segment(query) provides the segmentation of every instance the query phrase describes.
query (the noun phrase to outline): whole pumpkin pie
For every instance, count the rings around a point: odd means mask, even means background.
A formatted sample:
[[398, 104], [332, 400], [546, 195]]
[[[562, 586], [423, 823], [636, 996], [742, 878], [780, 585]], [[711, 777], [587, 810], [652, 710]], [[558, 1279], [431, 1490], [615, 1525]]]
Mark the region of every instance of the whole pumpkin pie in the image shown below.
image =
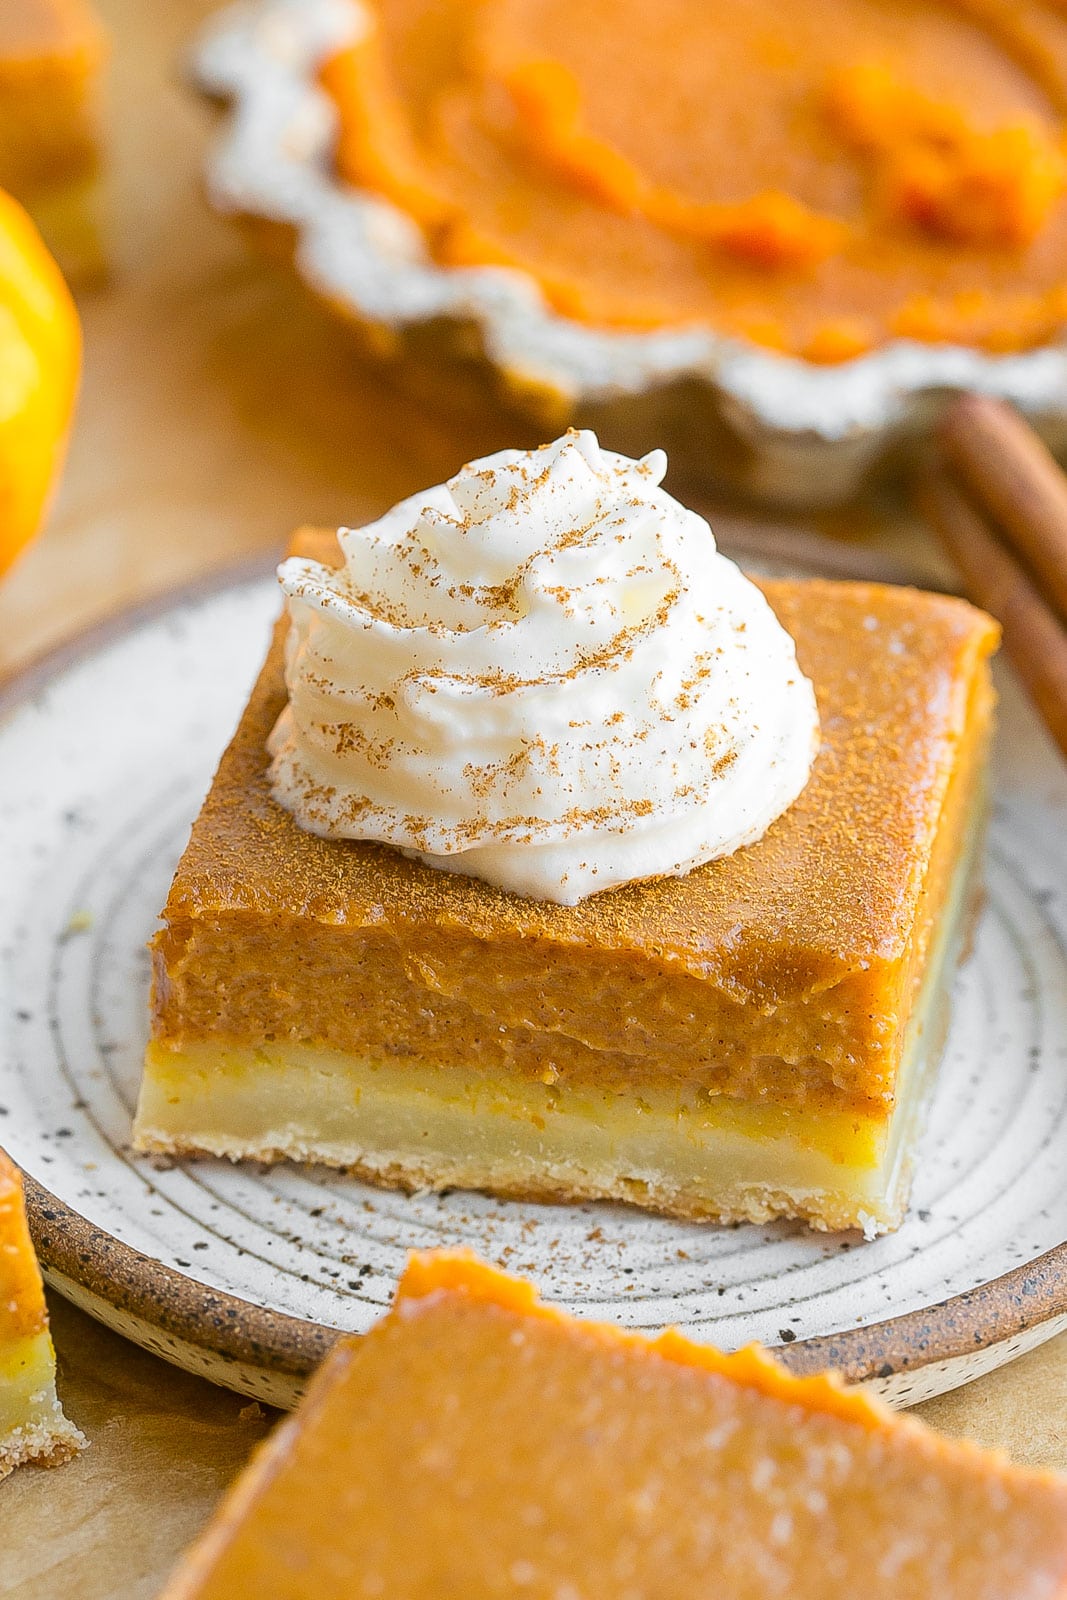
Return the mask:
[[981, 386], [1018, 402], [1063, 437], [1067, 314], [1067, 31], [1055, 0], [921, 0], [902, 6], [863, 0], [749, 0], [733, 6], [674, 0], [665, 11], [636, 0], [495, 0], [492, 6], [449, 0], [262, 0], [223, 17], [202, 48], [202, 82], [241, 107], [210, 173], [214, 201], [282, 239], [309, 285], [416, 384], [448, 405], [480, 387], [555, 422], [580, 419], [629, 449], [665, 440], [689, 472], [731, 480], [757, 495], [800, 504], [841, 498], [929, 423], [946, 390]]
[[[496, 483], [506, 453], [466, 469], [407, 532], [418, 496], [348, 540], [346, 570], [334, 534], [299, 534], [290, 581], [320, 585], [320, 615], [354, 619], [352, 633], [311, 635], [310, 606], [283, 623], [179, 865], [154, 945], [153, 1022], [134, 1134], [140, 1150], [328, 1161], [376, 1182], [419, 1188], [471, 1187], [535, 1198], [627, 1200], [678, 1216], [763, 1220], [781, 1215], [874, 1233], [898, 1224], [946, 1025], [948, 994], [971, 909], [984, 815], [984, 773], [993, 702], [988, 665], [996, 625], [961, 600], [866, 584], [774, 580], [758, 595], [716, 551], [708, 528], [658, 490], [604, 513], [605, 546], [568, 530], [555, 554], [564, 565], [591, 551], [589, 587], [568, 589], [559, 576], [450, 590], [449, 607], [489, 607], [445, 631], [420, 609], [444, 604], [440, 571], [418, 541], [448, 545], [462, 564], [497, 535], [520, 539], [514, 483]], [[573, 788], [565, 742], [609, 784], [647, 747], [642, 781], [652, 782], [677, 744], [712, 791], [715, 818], [765, 795], [792, 757], [781, 750], [757, 770], [738, 747], [708, 749], [688, 722], [704, 680], [724, 686], [719, 706], [740, 740], [768, 735], [777, 718], [799, 729], [803, 774], [749, 844], [685, 871], [685, 861], [593, 895], [597, 819], [583, 812], [574, 827], [576, 862], [588, 875], [577, 903], [552, 903], [514, 808]], [[731, 583], [749, 590], [747, 622], [728, 616], [708, 655], [647, 724], [633, 723], [632, 634], [623, 629], [614, 661], [594, 649], [581, 676], [539, 700], [540, 682], [493, 673], [468, 681], [428, 666], [433, 652], [494, 646], [559, 603], [582, 633], [603, 590], [625, 511], [658, 538], [657, 517], [679, 513], [696, 545], [698, 604], [714, 615]], [[504, 798], [473, 870], [494, 879], [507, 841], [529, 875], [515, 892], [454, 869], [404, 786], [416, 763], [440, 805], [469, 804], [454, 832], [463, 846], [496, 785]], [[731, 679], [726, 658], [776, 617], [797, 648], [783, 657], [782, 710], [756, 657]], [[418, 619], [362, 594], [399, 559], [419, 573]], [[662, 620], [652, 571], [630, 551], [619, 614]], [[535, 532], [555, 506], [552, 473], [580, 441], [511, 461], [542, 494]], [[274, 797], [294, 788], [290, 734], [300, 720], [323, 765], [303, 781], [301, 821]], [[495, 493], [498, 518], [457, 526], [440, 507]], [[584, 733], [598, 699], [618, 679], [625, 696], [604, 719], [616, 742]], [[428, 664], [386, 686], [380, 675], [417, 635]], [[629, 803], [612, 847], [638, 850], [649, 807]], [[822, 742], [811, 765], [809, 712], [797, 663], [817, 697]], [[656, 693], [680, 670], [664, 642], [653, 639]], [[533, 706], [533, 736], [498, 722], [502, 706]], [[430, 754], [408, 750], [405, 715], [416, 706]], [[666, 840], [689, 825], [691, 795], [678, 791]], [[391, 833], [368, 800], [371, 790], [395, 801]], [[628, 464], [627, 495], [648, 479], [649, 463]], [[500, 758], [480, 766], [480, 740]], [[336, 775], [355, 760], [352, 786]]]
[[64, 1416], [57, 1399], [55, 1383], [55, 1355], [49, 1332], [43, 1287], [26, 1220], [20, 1174], [4, 1152], [0, 1150], [0, 1479], [24, 1461], [50, 1465], [66, 1460], [84, 1446], [84, 1437]]
[[5, 0], [0, 9], [0, 183], [28, 208], [67, 272], [77, 278], [100, 270], [103, 262], [93, 194], [100, 166], [99, 81], [106, 51], [104, 31], [88, 0]]
[[342, 1340], [320, 1370], [300, 1411], [266, 1442], [164, 1592], [164, 1600], [338, 1600], [379, 1595], [411, 1600], [531, 1596], [531, 1600], [683, 1600], [711, 1592], [720, 1600], [855, 1600], [1061, 1600], [1067, 1593], [1067, 1483], [938, 1435], [824, 1376], [795, 1379], [756, 1346], [725, 1356], [668, 1331], [656, 1340], [570, 1319], [540, 1304], [531, 1287], [466, 1257], [413, 1257], [389, 1314], [363, 1338]]
[[499, 0], [490, 7], [425, 0], [363, 0], [365, 26], [357, 42], [324, 63], [321, 78], [338, 111], [337, 169], [351, 184], [381, 192], [419, 223], [438, 261], [511, 265], [529, 273], [564, 314], [599, 327], [676, 327], [697, 322], [819, 363], [845, 360], [898, 336], [1019, 351], [1059, 333], [1067, 320], [1066, 35], [1054, 4], [876, 6], [864, 0], [754, 0], [733, 7], [675, 0], [666, 14], [637, 0]]

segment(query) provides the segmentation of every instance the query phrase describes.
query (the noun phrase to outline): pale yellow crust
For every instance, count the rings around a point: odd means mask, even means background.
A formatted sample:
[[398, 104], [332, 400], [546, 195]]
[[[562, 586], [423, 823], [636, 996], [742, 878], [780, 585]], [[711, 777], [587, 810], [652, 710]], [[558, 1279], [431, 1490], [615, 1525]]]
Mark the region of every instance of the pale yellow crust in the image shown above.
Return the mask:
[[[601, 1183], [581, 1184], [544, 1177], [541, 1182], [497, 1176], [487, 1183], [484, 1172], [474, 1181], [462, 1167], [450, 1168], [439, 1160], [420, 1162], [413, 1158], [383, 1162], [357, 1159], [332, 1164], [311, 1148], [305, 1154], [290, 1144], [210, 1152], [203, 1142], [185, 1145], [179, 1140], [143, 1134], [137, 1140], [138, 1151], [181, 1159], [216, 1153], [234, 1160], [247, 1160], [270, 1165], [283, 1160], [311, 1161], [323, 1165], [339, 1165], [345, 1174], [366, 1183], [411, 1194], [443, 1191], [455, 1188], [485, 1188], [502, 1198], [533, 1204], [578, 1204], [595, 1199], [635, 1205], [681, 1221], [712, 1222], [724, 1225], [748, 1223], [763, 1224], [785, 1216], [799, 1220], [817, 1231], [837, 1232], [862, 1226], [853, 1204], [828, 1202], [825, 1196], [808, 1197], [767, 1184], [758, 1191], [749, 1190], [732, 1205], [719, 1199], [686, 1198], [669, 1186], [625, 1176]], [[884, 1231], [872, 1218], [871, 1233]], [[887, 1226], [896, 1226], [901, 1218], [895, 1213]]]

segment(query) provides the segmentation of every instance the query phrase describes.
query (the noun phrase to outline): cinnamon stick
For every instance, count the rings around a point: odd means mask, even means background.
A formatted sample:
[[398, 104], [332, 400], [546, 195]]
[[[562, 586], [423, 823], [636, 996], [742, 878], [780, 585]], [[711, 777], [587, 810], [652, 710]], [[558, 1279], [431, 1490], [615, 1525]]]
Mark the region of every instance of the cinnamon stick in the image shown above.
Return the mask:
[[920, 486], [920, 503], [958, 568], [967, 597], [1000, 620], [1005, 651], [1063, 753], [1067, 756], [1067, 630], [1038, 590], [1031, 577], [998, 538], [984, 516], [958, 487], [951, 474], [942, 468], [932, 468]]
[[1039, 436], [1019, 413], [1004, 403], [983, 395], [967, 394], [952, 404], [941, 428], [945, 453], [963, 484], [983, 506], [1023, 556], [1061, 617], [1067, 620], [1067, 478]]

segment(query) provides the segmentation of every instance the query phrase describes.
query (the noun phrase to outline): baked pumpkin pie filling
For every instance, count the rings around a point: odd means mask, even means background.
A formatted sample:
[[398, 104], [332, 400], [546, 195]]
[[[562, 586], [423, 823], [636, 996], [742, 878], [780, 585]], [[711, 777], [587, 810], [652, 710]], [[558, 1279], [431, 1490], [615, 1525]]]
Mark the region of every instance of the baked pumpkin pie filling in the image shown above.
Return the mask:
[[540, 1303], [531, 1287], [469, 1258], [444, 1253], [411, 1259], [390, 1313], [364, 1337], [343, 1339], [318, 1371], [304, 1406], [262, 1448], [165, 1590], [164, 1600], [349, 1600], [350, 1596], [397, 1595], [409, 1600], [506, 1597], [686, 1600], [710, 1590], [722, 1600], [843, 1600], [862, 1593], [874, 1600], [1060, 1600], [1067, 1591], [1067, 1486], [1050, 1474], [1025, 1471], [968, 1443], [949, 1441], [825, 1376], [794, 1378], [755, 1345], [727, 1356], [670, 1330], [655, 1339], [568, 1317]]
[[354, 44], [325, 63], [321, 78], [338, 111], [337, 169], [344, 180], [388, 197], [421, 226], [432, 254], [443, 264], [514, 266], [531, 275], [562, 314], [599, 327], [652, 328], [697, 323], [820, 363], [845, 360], [899, 337], [975, 345], [992, 351], [1023, 350], [1056, 336], [1067, 320], [1067, 20], [1059, 0], [958, 0], [897, 6], [878, 0], [751, 0], [725, 8], [684, 0], [651, 10], [639, 0], [498, 0], [492, 5], [424, 0], [361, 0], [362, 32]]
[[[823, 741], [803, 793], [754, 844], [679, 876], [632, 884], [566, 906], [528, 898], [412, 860], [386, 844], [309, 834], [271, 796], [267, 742], [286, 704], [284, 621], [180, 863], [154, 946], [153, 1025], [135, 1131], [139, 1149], [328, 1161], [376, 1181], [418, 1188], [466, 1186], [542, 1198], [624, 1198], [681, 1216], [764, 1219], [783, 1214], [874, 1233], [901, 1220], [917, 1129], [943, 1039], [950, 982], [968, 916], [984, 815], [983, 773], [993, 700], [987, 667], [996, 627], [962, 601], [869, 585], [777, 581], [762, 586], [817, 695]], [[310, 531], [295, 541], [296, 553], [336, 566], [336, 537]]]

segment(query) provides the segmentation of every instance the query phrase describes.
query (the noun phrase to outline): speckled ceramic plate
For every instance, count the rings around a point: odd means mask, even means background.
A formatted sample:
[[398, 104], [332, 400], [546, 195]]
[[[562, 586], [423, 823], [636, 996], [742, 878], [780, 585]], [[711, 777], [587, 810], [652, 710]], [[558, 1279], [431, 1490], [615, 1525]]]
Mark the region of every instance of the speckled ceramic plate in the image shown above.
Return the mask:
[[131, 1154], [128, 1141], [145, 1035], [148, 974], [145, 946], [193, 817], [257, 669], [277, 602], [274, 581], [260, 569], [167, 600], [95, 633], [9, 685], [0, 717], [0, 1140], [27, 1171], [32, 1227], [50, 1281], [93, 1314], [170, 1359], [263, 1399], [289, 1404], [337, 1329], [365, 1330], [386, 1306], [409, 1248], [461, 1243], [538, 1280], [548, 1298], [576, 1313], [652, 1330], [676, 1322], [695, 1338], [732, 1346], [756, 1338], [777, 1346], [797, 1370], [833, 1363], [901, 1405], [968, 1380], [1067, 1326], [1067, 774], [1008, 685], [985, 910], [972, 961], [960, 977], [955, 1019], [908, 1218], [898, 1234], [869, 1243], [783, 1225], [726, 1229], [666, 1221], [619, 1206], [535, 1206], [461, 1193], [413, 1196], [377, 1190], [324, 1170], [200, 1161], [161, 1165]]

